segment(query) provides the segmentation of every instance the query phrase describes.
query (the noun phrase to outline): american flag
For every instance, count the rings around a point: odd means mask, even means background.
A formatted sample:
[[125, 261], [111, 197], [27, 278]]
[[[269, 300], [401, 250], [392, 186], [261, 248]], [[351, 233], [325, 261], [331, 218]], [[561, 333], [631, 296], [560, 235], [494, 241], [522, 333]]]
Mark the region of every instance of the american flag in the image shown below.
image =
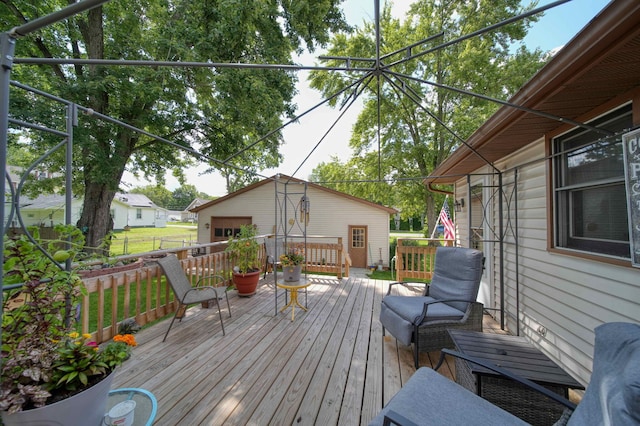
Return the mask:
[[454, 223], [451, 218], [449, 214], [449, 208], [446, 199], [441, 210], [439, 217], [440, 222], [444, 225], [444, 239], [451, 239], [451, 240], [455, 239], [455, 228]]

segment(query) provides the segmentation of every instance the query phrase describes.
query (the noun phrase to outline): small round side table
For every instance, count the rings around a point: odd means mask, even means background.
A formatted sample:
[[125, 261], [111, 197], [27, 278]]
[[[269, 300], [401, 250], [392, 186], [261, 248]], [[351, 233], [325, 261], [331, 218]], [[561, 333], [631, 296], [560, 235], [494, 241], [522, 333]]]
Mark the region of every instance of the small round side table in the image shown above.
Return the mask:
[[289, 292], [290, 296], [289, 303], [279, 310], [282, 312], [291, 306], [291, 321], [294, 321], [295, 315], [295, 307], [297, 306], [306, 312], [308, 308], [300, 304], [298, 300], [298, 290], [306, 288], [312, 284], [309, 282], [288, 282], [284, 283], [277, 283], [277, 287], [284, 289]]

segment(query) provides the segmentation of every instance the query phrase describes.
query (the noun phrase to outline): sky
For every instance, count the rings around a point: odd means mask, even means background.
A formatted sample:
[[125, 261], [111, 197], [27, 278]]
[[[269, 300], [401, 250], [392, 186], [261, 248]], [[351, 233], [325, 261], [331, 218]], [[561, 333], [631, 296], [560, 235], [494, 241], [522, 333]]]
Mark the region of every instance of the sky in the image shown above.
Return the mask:
[[[261, 175], [267, 177], [280, 173], [306, 179], [318, 164], [331, 161], [331, 157], [338, 157], [343, 163], [352, 155], [348, 145], [352, 125], [356, 122], [360, 104], [356, 103], [345, 112], [337, 108], [320, 107], [283, 130], [284, 143], [279, 151], [283, 154], [284, 160], [278, 168], [261, 171]], [[524, 41], [531, 50], [537, 47], [547, 51], [561, 47], [569, 41], [594, 17], [608, 4], [610, 0], [574, 0], [548, 10], [540, 20], [532, 25]], [[201, 175], [209, 167], [204, 164], [187, 170], [187, 184], [194, 185], [200, 191], [213, 196], [221, 196], [226, 194], [224, 179], [217, 173]], [[374, 0], [346, 0], [343, 5], [347, 21], [352, 25], [362, 26], [363, 19], [370, 22], [374, 19]], [[298, 75], [297, 94], [293, 101], [297, 106], [297, 114], [301, 114], [323, 101], [319, 93], [309, 88], [307, 81], [308, 71], [300, 71]], [[394, 0], [392, 10], [395, 17], [403, 19], [411, 2], [407, 0]], [[322, 50], [317, 50], [313, 55], [304, 54], [295, 61], [303, 65], [313, 65], [317, 63], [316, 57], [322, 55]], [[137, 180], [126, 172], [123, 182], [131, 186], [143, 186], [152, 182]], [[178, 182], [168, 171], [166, 178], [166, 188], [172, 191], [180, 186]], [[539, 0], [539, 6], [550, 4], [553, 0]], [[330, 130], [334, 123], [343, 112], [344, 114], [337, 124]]]

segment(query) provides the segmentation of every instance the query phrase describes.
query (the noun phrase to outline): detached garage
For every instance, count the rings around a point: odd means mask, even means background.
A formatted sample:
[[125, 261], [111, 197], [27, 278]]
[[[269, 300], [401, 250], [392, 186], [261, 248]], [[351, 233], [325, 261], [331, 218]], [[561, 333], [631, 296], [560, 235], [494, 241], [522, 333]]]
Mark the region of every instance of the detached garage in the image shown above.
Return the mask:
[[380, 205], [312, 183], [283, 175], [275, 175], [237, 191], [192, 209], [198, 216], [198, 242], [203, 243], [228, 240], [228, 234], [233, 234], [242, 224], [254, 224], [261, 235], [277, 234], [279, 239], [284, 235], [299, 239], [306, 235], [307, 242], [331, 242], [342, 241], [343, 253], [348, 253], [352, 267], [363, 268], [373, 264], [377, 264], [382, 260], [383, 266], [387, 267], [389, 258], [389, 230], [390, 216], [398, 212], [394, 209]]

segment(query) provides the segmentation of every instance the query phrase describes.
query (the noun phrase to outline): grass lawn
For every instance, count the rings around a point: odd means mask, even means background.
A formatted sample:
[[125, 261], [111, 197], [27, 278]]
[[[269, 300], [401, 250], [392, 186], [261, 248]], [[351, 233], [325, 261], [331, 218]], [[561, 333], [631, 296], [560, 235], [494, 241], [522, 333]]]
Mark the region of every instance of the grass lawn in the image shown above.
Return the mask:
[[192, 245], [197, 243], [197, 226], [194, 224], [173, 222], [168, 224], [165, 228], [146, 227], [148, 228], [132, 228], [128, 231], [114, 231], [113, 236], [111, 250], [111, 255], [116, 256], [128, 254], [142, 253], [160, 249], [180, 247], [184, 245]]

